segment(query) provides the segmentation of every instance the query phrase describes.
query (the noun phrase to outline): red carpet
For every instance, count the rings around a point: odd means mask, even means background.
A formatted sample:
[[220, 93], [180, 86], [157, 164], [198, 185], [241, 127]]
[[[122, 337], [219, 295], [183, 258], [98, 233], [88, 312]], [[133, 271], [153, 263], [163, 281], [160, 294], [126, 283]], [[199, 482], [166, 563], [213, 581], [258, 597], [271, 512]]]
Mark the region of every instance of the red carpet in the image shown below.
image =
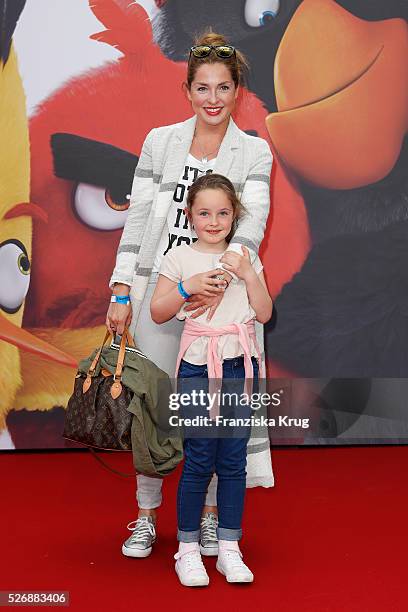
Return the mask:
[[[121, 553], [121, 544], [127, 532], [125, 525], [136, 517], [133, 479], [122, 479], [105, 471], [89, 453], [1, 453], [0, 457], [3, 485], [0, 590], [70, 590], [70, 610], [99, 611], [161, 610], [218, 609], [297, 611], [405, 611], [407, 607], [406, 555], [408, 548], [407, 512], [408, 500], [406, 477], [408, 470], [408, 450], [405, 446], [404, 447], [288, 449], [274, 451], [275, 490], [248, 490], [242, 546], [246, 561], [256, 575], [254, 585], [229, 586], [215, 569], [215, 559], [204, 560], [210, 575], [210, 586], [202, 589], [188, 589], [180, 585], [174, 572], [172, 555], [175, 551], [175, 494], [177, 475], [171, 476], [165, 484], [165, 500], [159, 516], [159, 538], [152, 555], [144, 560], [124, 558]], [[127, 472], [132, 470], [130, 455], [104, 454], [114, 467]]]

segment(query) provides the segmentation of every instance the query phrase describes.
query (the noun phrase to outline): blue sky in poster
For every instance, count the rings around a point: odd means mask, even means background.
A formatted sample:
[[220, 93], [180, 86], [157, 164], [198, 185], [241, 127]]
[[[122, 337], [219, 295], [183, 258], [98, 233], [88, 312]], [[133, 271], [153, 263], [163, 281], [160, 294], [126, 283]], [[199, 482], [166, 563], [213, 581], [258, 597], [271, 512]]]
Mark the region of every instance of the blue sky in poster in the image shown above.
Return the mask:
[[[111, 47], [89, 39], [90, 35], [103, 29], [89, 7], [88, 0], [27, 0], [26, 4], [15, 32], [14, 40], [27, 99], [27, 111], [30, 116], [37, 105], [68, 79], [84, 71], [120, 57], [120, 53]], [[151, 16], [155, 10], [154, 0], [140, 0], [138, 3], [146, 8]]]

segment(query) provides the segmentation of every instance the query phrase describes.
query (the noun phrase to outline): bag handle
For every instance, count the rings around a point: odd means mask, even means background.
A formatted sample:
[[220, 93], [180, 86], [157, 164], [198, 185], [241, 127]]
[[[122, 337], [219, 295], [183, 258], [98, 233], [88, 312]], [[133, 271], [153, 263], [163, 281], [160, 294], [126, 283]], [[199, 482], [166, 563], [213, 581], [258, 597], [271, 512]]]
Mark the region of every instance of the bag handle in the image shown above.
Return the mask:
[[[121, 378], [124, 362], [126, 343], [131, 347], [135, 348], [134, 340], [127, 327], [125, 327], [124, 332], [122, 336], [116, 368], [114, 376], [114, 382], [111, 388], [111, 394], [114, 400], [120, 395], [122, 389]], [[113, 333], [107, 330], [101, 346], [98, 350], [90, 366], [85, 380], [83, 384], [83, 393], [87, 392], [91, 384], [91, 379], [94, 374], [103, 349], [109, 337], [114, 341]]]
[[126, 345], [128, 341], [128, 333], [126, 329], [123, 335], [122, 335], [116, 367], [114, 377], [114, 381], [118, 380], [120, 383], [124, 363], [124, 359], [125, 355]]
[[[107, 330], [103, 341], [101, 346], [97, 352], [92, 362], [87, 374], [92, 376], [94, 374], [95, 370], [100, 358], [102, 350], [105, 345], [110, 335], [112, 343], [114, 339], [113, 333]], [[121, 347], [122, 345], [123, 338], [126, 338], [129, 346], [133, 348], [136, 348], [133, 338], [129, 331], [127, 327], [125, 327], [124, 332], [122, 336]], [[123, 349], [122, 362], [122, 367], [123, 369], [124, 351]], [[119, 351], [119, 357], [121, 354]]]
[[82, 392], [85, 393], [87, 392], [91, 385], [91, 379], [94, 374], [97, 365], [99, 361], [102, 350], [106, 343], [109, 336], [113, 339], [113, 334], [107, 330], [102, 344], [98, 351], [97, 351], [95, 356], [90, 366], [85, 379], [83, 383]]
[[92, 376], [94, 374], [95, 370], [100, 358], [102, 350], [105, 345], [110, 335], [113, 342], [113, 333], [107, 330], [103, 341], [101, 346], [97, 352], [93, 360], [87, 373], [88, 376]]
[[127, 327], [125, 327], [121, 340], [118, 358], [115, 373], [113, 379], [114, 381], [111, 387], [110, 393], [113, 399], [116, 399], [121, 394], [122, 388], [121, 380], [125, 356], [126, 345], [128, 344], [130, 347], [135, 348], [135, 344], [133, 338], [130, 333]]
[[134, 341], [133, 337], [130, 332], [128, 328], [126, 326], [125, 331], [126, 335], [127, 333], [127, 337], [128, 345], [132, 348], [136, 348], [136, 345]]

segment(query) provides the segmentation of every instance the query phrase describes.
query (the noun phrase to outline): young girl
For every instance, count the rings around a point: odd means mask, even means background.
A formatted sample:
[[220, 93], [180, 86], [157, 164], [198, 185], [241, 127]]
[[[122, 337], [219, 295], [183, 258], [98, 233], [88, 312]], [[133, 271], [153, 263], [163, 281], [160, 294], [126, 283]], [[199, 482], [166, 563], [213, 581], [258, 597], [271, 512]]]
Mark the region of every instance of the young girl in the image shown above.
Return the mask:
[[[164, 323], [176, 315], [185, 321], [178, 361], [178, 379], [188, 381], [190, 391], [193, 378], [201, 389], [203, 379], [211, 383], [216, 378], [223, 378], [223, 383], [228, 379], [257, 379], [259, 369], [256, 357], [260, 358], [254, 330], [254, 318], [263, 324], [271, 318], [272, 302], [267, 290], [259, 257], [251, 264], [247, 248], [242, 247], [242, 256], [234, 252], [224, 253], [233, 234], [235, 222], [242, 214], [242, 208], [232, 184], [226, 177], [216, 174], [207, 174], [196, 180], [188, 191], [186, 214], [198, 237], [195, 243], [174, 248], [165, 255], [161, 265], [159, 278], [151, 303], [151, 317], [157, 323]], [[176, 562], [175, 568], [181, 583], [186, 586], [208, 585], [209, 579], [201, 559], [199, 543], [200, 533], [200, 520], [208, 484], [214, 471], [218, 476], [217, 498], [219, 518], [217, 533], [219, 541], [217, 568], [229, 582], [253, 582], [253, 574], [243, 562], [238, 542], [241, 536], [241, 526], [245, 489], [246, 467], [246, 449], [249, 433], [246, 429], [240, 436], [206, 437], [206, 433], [185, 438], [185, 460], [178, 490], [178, 530], [179, 550], [175, 556]], [[212, 296], [226, 292], [213, 316], [209, 317], [204, 307], [200, 316], [193, 318], [184, 308], [184, 301], [194, 294]], [[240, 416], [252, 414], [250, 406], [240, 407]], [[223, 269], [231, 273], [232, 279], [228, 284], [223, 278]], [[202, 416], [208, 416], [207, 406], [203, 405], [201, 409]]]

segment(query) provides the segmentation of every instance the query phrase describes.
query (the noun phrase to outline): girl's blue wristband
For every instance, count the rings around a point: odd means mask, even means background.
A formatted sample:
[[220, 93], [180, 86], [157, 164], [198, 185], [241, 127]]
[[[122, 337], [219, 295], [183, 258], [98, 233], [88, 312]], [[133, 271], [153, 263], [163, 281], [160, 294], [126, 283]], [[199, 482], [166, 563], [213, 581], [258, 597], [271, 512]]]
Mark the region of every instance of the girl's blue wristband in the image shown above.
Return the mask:
[[187, 293], [183, 286], [182, 281], [179, 281], [177, 286], [180, 294], [184, 299], [187, 299], [191, 297], [191, 295]]

